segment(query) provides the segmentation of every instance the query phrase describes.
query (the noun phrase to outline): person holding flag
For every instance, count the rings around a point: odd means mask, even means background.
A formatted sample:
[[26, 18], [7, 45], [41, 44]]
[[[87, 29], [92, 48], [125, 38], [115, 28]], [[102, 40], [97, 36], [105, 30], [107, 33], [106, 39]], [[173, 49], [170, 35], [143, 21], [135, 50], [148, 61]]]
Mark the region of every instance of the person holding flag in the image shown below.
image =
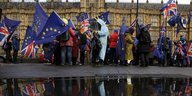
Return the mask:
[[14, 34], [12, 38], [13, 50], [13, 63], [18, 63], [17, 56], [18, 58], [18, 52], [20, 48], [20, 39], [18, 34]]
[[99, 53], [99, 59], [100, 59], [98, 63], [101, 65], [103, 65], [105, 57], [107, 45], [107, 41], [109, 33], [108, 27], [107, 27], [105, 22], [101, 19], [98, 18], [97, 20], [98, 24], [98, 26], [101, 26], [97, 28], [99, 28], [98, 31], [95, 32], [98, 33], [99, 37], [99, 41], [100, 40], [102, 45], [101, 49]]
[[149, 30], [148, 26], [149, 27], [148, 25], [144, 26], [144, 24], [143, 24], [139, 25], [139, 27], [140, 32], [141, 33], [137, 34], [138, 41], [139, 39], [138, 48], [138, 53], [140, 54], [141, 60], [141, 65], [139, 66], [143, 67], [147, 67], [149, 63], [149, 60], [148, 55], [150, 51], [151, 40], [151, 36], [150, 36], [149, 32], [148, 28]]
[[[3, 22], [5, 27], [6, 27], [9, 33], [9, 37], [8, 35], [7, 40], [5, 44], [4, 43], [4, 48], [6, 52], [6, 56], [7, 62], [12, 62], [11, 49], [12, 51], [12, 38], [15, 33], [16, 28], [20, 25], [21, 21], [13, 20], [10, 19], [5, 16], [4, 17]], [[18, 49], [19, 51], [18, 47], [17, 49], [15, 45], [14, 46], [13, 45], [14, 49], [16, 48], [16, 51], [15, 49], [14, 52], [14, 60], [16, 60], [17, 56], [16, 54], [18, 54]], [[14, 37], [13, 40], [15, 40]], [[16, 44], [16, 42], [13, 43]], [[16, 63], [16, 61], [13, 62]]]
[[128, 65], [130, 65], [132, 60], [133, 60], [133, 47], [134, 41], [133, 36], [132, 36], [134, 32], [134, 28], [132, 27], [131, 27], [126, 30], [125, 43], [125, 60], [126, 60]]

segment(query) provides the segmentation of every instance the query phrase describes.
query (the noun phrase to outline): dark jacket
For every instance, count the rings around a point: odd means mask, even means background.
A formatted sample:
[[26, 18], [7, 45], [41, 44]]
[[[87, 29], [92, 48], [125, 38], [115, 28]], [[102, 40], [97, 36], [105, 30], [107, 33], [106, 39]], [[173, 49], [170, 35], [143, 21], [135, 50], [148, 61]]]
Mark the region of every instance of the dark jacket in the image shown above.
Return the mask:
[[19, 50], [20, 48], [20, 41], [19, 43], [20, 39], [19, 41], [18, 37], [14, 36], [12, 38], [13, 50]]
[[146, 52], [150, 52], [150, 49], [151, 39], [150, 35], [148, 31], [144, 31], [142, 30], [141, 32], [137, 37], [139, 41], [138, 48], [138, 52], [141, 53]]

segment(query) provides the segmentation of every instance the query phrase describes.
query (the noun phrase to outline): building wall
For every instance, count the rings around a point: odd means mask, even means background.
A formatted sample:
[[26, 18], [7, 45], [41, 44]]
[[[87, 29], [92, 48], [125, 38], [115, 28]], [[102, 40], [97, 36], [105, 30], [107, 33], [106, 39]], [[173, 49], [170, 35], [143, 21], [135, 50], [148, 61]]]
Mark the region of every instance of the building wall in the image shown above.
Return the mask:
[[[82, 12], [88, 12], [90, 17], [95, 17], [101, 13], [107, 11], [111, 12], [110, 13], [109, 18], [111, 23], [112, 24], [108, 25], [110, 32], [112, 32], [114, 28], [120, 28], [122, 22], [122, 18], [125, 17], [126, 19], [126, 25], [128, 26], [135, 20], [136, 16], [136, 3], [107, 3], [103, 0], [80, 0], [80, 2], [61, 2], [61, 0], [50, 0], [49, 2], [45, 2], [41, 3], [43, 7], [47, 14], [49, 14], [54, 10], [62, 17], [70, 18], [73, 20], [74, 24], [79, 26], [81, 25], [77, 22], [76, 17], [78, 15]], [[139, 4], [139, 13], [138, 18], [140, 23], [142, 23], [147, 24], [151, 22], [152, 26], [150, 30], [151, 38], [155, 44], [159, 36], [159, 30], [162, 22], [165, 22], [167, 29], [167, 34], [171, 39], [176, 40], [176, 38], [175, 34], [176, 28], [170, 28], [167, 23], [167, 20], [165, 20], [159, 11], [163, 4], [156, 4], [142, 3], [144, 4]], [[35, 3], [33, 2], [7, 2], [10, 0], [3, 0], [3, 2], [0, 2], [0, 6], [3, 10], [3, 15], [5, 15], [13, 19], [20, 20], [22, 21], [21, 26], [16, 30], [21, 32], [21, 42], [24, 38], [27, 26], [32, 24], [34, 11], [35, 11]], [[181, 13], [182, 11], [182, 15], [185, 16], [187, 15], [187, 11], [190, 9], [192, 4], [188, 5], [178, 5], [178, 8]], [[188, 27], [187, 30], [182, 30], [181, 34], [188, 34]], [[190, 39], [192, 38], [190, 34]], [[190, 26], [190, 30], [192, 30], [191, 28]]]

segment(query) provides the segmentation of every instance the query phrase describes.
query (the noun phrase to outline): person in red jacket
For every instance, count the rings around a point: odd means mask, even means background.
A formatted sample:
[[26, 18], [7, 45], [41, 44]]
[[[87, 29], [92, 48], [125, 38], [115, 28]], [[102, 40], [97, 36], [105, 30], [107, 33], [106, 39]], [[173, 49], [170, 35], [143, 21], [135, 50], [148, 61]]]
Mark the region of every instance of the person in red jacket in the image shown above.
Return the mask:
[[72, 53], [73, 41], [74, 36], [75, 38], [75, 33], [73, 29], [72, 28], [71, 26], [68, 31], [70, 36], [69, 39], [70, 40], [64, 41], [61, 39], [60, 40], [61, 54], [61, 65], [65, 65], [66, 63], [66, 58], [67, 60], [69, 65], [72, 65], [72, 59], [71, 61], [72, 57]]
[[116, 29], [115, 28], [114, 33], [111, 34], [109, 41], [110, 55], [110, 62], [111, 64], [115, 63], [116, 51], [116, 47], [118, 39], [118, 29]]

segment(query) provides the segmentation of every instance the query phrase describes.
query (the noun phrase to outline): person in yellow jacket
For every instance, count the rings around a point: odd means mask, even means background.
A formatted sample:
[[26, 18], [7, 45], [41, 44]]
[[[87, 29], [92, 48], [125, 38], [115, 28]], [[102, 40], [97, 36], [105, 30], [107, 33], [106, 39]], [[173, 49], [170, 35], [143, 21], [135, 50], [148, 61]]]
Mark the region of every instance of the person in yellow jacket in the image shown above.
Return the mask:
[[125, 60], [127, 60], [128, 66], [133, 59], [134, 59], [133, 56], [133, 50], [132, 52], [134, 41], [133, 36], [132, 36], [134, 32], [134, 30], [131, 26], [131, 28], [128, 28], [126, 31], [125, 44]]

